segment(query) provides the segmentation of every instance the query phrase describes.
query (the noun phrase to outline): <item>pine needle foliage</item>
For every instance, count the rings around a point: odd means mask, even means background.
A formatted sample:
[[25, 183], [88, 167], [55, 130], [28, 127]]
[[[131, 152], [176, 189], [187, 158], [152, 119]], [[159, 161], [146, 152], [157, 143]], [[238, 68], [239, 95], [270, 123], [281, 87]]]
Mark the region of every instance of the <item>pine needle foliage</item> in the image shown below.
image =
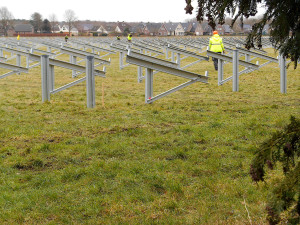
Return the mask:
[[250, 174], [254, 182], [264, 181], [266, 176], [266, 168], [272, 170], [276, 167], [282, 169], [283, 174], [283, 178], [282, 178], [272, 182], [272, 188], [269, 200], [266, 208], [267, 212], [267, 219], [270, 225], [277, 224], [282, 221], [281, 214], [285, 214], [285, 220], [290, 224], [299, 224], [300, 199], [299, 196], [300, 185], [299, 181], [300, 175], [300, 167], [299, 163], [300, 159], [300, 120], [292, 116], [290, 119], [290, 124], [285, 127], [282, 131], [275, 132], [272, 137], [261, 144], [258, 149], [250, 167]]

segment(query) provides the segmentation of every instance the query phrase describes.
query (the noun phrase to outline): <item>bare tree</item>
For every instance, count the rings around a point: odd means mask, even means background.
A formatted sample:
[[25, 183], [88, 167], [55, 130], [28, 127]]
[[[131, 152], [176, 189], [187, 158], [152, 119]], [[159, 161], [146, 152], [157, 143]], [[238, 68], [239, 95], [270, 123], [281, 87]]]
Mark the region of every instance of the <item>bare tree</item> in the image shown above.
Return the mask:
[[65, 20], [68, 25], [69, 33], [69, 35], [70, 37], [71, 29], [75, 27], [75, 23], [77, 19], [77, 18], [74, 11], [69, 9], [67, 11], [66, 9], [64, 16]]
[[12, 13], [10, 13], [6, 7], [1, 7], [0, 10], [0, 23], [3, 29], [5, 37], [6, 36], [8, 36], [8, 31], [9, 27], [13, 25], [13, 17]]
[[52, 33], [54, 32], [54, 28], [58, 21], [57, 16], [53, 13], [54, 14], [50, 14], [49, 17], [49, 21], [51, 25], [51, 29]]
[[34, 31], [37, 33], [38, 31], [41, 32], [43, 23], [42, 15], [40, 13], [36, 12], [32, 14], [31, 17], [30, 22], [33, 27], [34, 27]]

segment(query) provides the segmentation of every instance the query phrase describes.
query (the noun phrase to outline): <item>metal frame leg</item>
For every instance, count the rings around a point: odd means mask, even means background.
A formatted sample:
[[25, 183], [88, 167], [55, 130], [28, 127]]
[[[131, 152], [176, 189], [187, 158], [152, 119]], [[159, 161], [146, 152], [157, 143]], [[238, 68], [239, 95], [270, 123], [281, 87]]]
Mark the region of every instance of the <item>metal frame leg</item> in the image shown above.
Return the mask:
[[94, 56], [87, 56], [86, 61], [86, 84], [87, 102], [87, 108], [94, 108], [95, 106], [95, 86], [94, 69]]
[[287, 93], [287, 79], [286, 62], [286, 58], [281, 54], [279, 58], [280, 58], [280, 66], [279, 64], [280, 68], [280, 89], [281, 93]]
[[146, 68], [145, 86], [145, 101], [147, 104], [147, 99], [151, 99], [153, 96], [153, 70], [148, 68]]
[[223, 84], [222, 83], [224, 75], [224, 61], [222, 59], [218, 59], [218, 84], [219, 86]]
[[42, 88], [42, 102], [49, 101], [50, 101], [50, 96], [49, 79], [50, 81], [49, 75], [50, 71], [49, 62], [49, 56], [47, 55], [42, 55], [41, 58], [41, 70]]
[[239, 64], [238, 60], [239, 52], [238, 50], [233, 50], [233, 90], [234, 92], [238, 92], [239, 90], [239, 79], [238, 74]]

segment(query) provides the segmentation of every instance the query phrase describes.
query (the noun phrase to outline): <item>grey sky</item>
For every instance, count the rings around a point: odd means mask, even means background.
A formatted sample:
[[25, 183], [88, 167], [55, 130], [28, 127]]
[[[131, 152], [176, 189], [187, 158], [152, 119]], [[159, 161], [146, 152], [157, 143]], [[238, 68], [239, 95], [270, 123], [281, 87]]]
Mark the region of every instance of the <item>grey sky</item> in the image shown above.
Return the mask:
[[114, 22], [118, 21], [137, 22], [143, 21], [144, 22], [166, 22], [170, 21], [177, 22], [183, 22], [184, 20], [193, 18], [195, 15], [186, 15], [184, 10], [185, 4], [185, 0], [107, 0], [83, 0], [79, 1], [75, 0], [71, 1], [65, 0], [52, 0], [48, 1], [40, 0], [0, 0], [0, 7], [7, 7], [16, 19], [30, 19], [30, 16], [35, 12], [40, 13], [44, 19], [49, 17], [49, 15], [54, 13], [57, 17], [59, 21], [63, 20], [65, 10], [70, 9], [74, 11], [79, 20], [85, 20], [110, 21]]

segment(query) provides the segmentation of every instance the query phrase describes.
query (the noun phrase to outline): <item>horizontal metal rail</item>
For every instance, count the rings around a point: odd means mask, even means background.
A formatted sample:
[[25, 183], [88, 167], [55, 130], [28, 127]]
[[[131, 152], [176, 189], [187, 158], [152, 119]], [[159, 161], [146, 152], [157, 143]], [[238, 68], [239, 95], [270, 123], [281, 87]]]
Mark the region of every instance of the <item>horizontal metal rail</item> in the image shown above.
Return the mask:
[[5, 63], [1, 62], [0, 63], [0, 68], [4, 68], [6, 69], [15, 71], [20, 72], [28, 73], [28, 68], [18, 66]]
[[160, 59], [150, 56], [140, 53], [130, 51], [130, 56], [139, 58], [140, 59], [154, 63], [160, 64], [163, 65], [174, 68], [178, 68], [178, 64], [176, 63], [165, 60]]
[[[51, 65], [60, 67], [68, 69], [75, 70], [80, 72], [84, 72], [86, 71], [86, 67], [71, 63], [54, 59], [49, 58], [49, 64]], [[30, 59], [34, 61], [40, 61], [41, 56], [33, 54], [29, 54]], [[96, 76], [97, 75], [100, 76], [105, 77], [105, 72], [103, 71], [97, 70], [95, 68], [94, 72]]]
[[[233, 62], [233, 58], [228, 56], [217, 53], [207, 50], [207, 55], [212, 57], [224, 60], [224, 61]], [[239, 65], [242, 65], [243, 66], [252, 68], [257, 69], [259, 68], [259, 66], [255, 64], [241, 60], [238, 60]]]
[[133, 46], [135, 46], [141, 49], [149, 51], [153, 53], [156, 53], [160, 55], [164, 53], [163, 52], [156, 50], [140, 44], [134, 43], [133, 42]]
[[196, 80], [204, 83], [208, 83], [208, 77], [187, 71], [168, 66], [161, 64], [156, 63], [148, 61], [147, 61], [144, 59], [137, 58], [131, 55], [134, 54], [129, 50], [126, 58], [126, 62], [132, 64], [155, 70], [166, 73], [174, 75], [180, 77], [186, 78], [191, 80], [194, 79], [198, 79]]
[[199, 55], [194, 52], [189, 51], [175, 47], [171, 46], [168, 46], [168, 50], [169, 49], [173, 52], [178, 53], [192, 57], [208, 61], [210, 59], [207, 57]]
[[241, 54], [242, 53], [247, 54], [260, 58], [270, 61], [277, 63], [278, 63], [278, 59], [262, 54], [255, 52], [247, 50], [241, 48], [237, 48]]
[[89, 55], [95, 56], [94, 57], [95, 61], [98, 61], [102, 63], [102, 64], [106, 64], [109, 65], [110, 63], [111, 62], [100, 58], [99, 59], [99, 55], [83, 51], [75, 49], [70, 50], [69, 48], [63, 47], [62, 49], [61, 47], [61, 52], [71, 55], [78, 56], [76, 57], [84, 58]]

